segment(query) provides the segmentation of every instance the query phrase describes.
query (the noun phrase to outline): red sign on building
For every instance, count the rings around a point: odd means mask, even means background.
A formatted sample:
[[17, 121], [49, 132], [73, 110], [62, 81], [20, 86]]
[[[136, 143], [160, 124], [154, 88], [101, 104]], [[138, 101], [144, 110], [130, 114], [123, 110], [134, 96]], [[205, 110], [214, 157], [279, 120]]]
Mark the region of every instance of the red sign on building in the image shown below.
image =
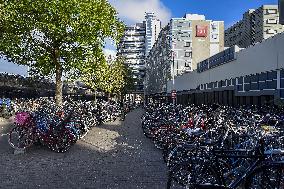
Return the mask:
[[196, 37], [207, 37], [208, 27], [206, 26], [201, 26], [197, 25], [196, 28]]

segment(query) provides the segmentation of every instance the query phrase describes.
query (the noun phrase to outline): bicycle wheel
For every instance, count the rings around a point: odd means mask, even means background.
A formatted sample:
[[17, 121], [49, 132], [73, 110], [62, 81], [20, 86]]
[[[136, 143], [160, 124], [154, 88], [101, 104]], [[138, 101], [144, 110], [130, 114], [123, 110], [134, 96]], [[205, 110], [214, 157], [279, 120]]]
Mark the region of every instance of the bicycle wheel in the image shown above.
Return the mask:
[[32, 145], [33, 143], [33, 138], [31, 133], [29, 129], [25, 127], [16, 126], [9, 132], [9, 136], [8, 141], [11, 147], [18, 150], [23, 150]]
[[222, 185], [222, 182], [220, 176], [219, 176], [209, 160], [204, 160], [199, 158], [196, 160], [196, 164], [194, 167], [194, 173], [192, 179], [187, 185], [187, 189], [192, 189], [196, 188], [196, 185], [214, 185], [219, 186], [217, 185]]
[[284, 189], [284, 166], [283, 162], [278, 164], [270, 165], [266, 165], [259, 167], [254, 170], [252, 174], [249, 175], [245, 182], [245, 188], [248, 189]]
[[76, 143], [74, 135], [69, 131], [68, 130], [64, 130], [58, 137], [57, 135], [57, 139], [54, 144], [53, 144], [49, 147], [54, 151], [60, 153], [66, 152], [67, 151], [71, 148], [72, 144]]
[[191, 157], [188, 161], [180, 163], [174, 166], [169, 173], [168, 177], [168, 181], [167, 185], [168, 189], [169, 189], [174, 186], [176, 186], [176, 183], [182, 186], [186, 186], [187, 189], [192, 189], [196, 188], [197, 185], [207, 184], [216, 185], [221, 185], [221, 180], [208, 161], [205, 161], [201, 158]]
[[193, 171], [192, 164], [190, 160], [186, 161], [188, 162], [182, 162], [178, 164], [177, 164], [173, 167], [171, 169], [168, 174], [167, 189], [168, 189], [176, 187], [180, 185], [184, 187], [186, 186], [190, 179], [192, 175]]
[[188, 157], [191, 150], [195, 150], [193, 146], [192, 149], [188, 148], [184, 148], [181, 144], [181, 146], [177, 146], [170, 151], [166, 154], [165, 153], [166, 158], [165, 156], [166, 162], [168, 167], [171, 168], [176, 164], [177, 164], [182, 161]]

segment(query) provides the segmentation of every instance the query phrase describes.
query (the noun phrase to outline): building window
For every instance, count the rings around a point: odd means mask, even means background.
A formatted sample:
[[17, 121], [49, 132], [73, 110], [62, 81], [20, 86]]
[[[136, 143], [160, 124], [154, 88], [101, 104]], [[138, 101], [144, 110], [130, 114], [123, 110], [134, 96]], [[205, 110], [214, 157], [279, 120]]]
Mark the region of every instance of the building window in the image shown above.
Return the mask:
[[185, 42], [185, 47], [191, 47], [191, 42]]
[[267, 72], [267, 80], [276, 80], [277, 78], [277, 72], [275, 71], [270, 71], [272, 72]]
[[218, 30], [218, 23], [211, 23], [211, 29], [213, 33], [216, 33]]
[[244, 84], [244, 90], [246, 91], [250, 91], [251, 89], [251, 87], [249, 83], [248, 84]]
[[218, 38], [218, 34], [212, 34], [212, 39], [217, 40]]
[[185, 65], [183, 66], [187, 67], [190, 67], [190, 62], [185, 61]]
[[192, 52], [185, 52], [185, 57], [192, 57]]
[[277, 31], [273, 29], [267, 29], [266, 33], [269, 34], [277, 34]]
[[267, 21], [267, 24], [277, 24], [277, 19], [267, 19], [266, 23]]
[[263, 72], [259, 74], [259, 81], [266, 81], [267, 79], [267, 73], [265, 72]]
[[277, 14], [277, 9], [267, 9], [266, 13], [269, 14]]
[[277, 81], [273, 80], [275, 81], [266, 81], [267, 86], [266, 89], [276, 89], [277, 87]]
[[251, 83], [251, 87], [250, 90], [259, 90], [259, 83], [258, 82], [256, 83]]

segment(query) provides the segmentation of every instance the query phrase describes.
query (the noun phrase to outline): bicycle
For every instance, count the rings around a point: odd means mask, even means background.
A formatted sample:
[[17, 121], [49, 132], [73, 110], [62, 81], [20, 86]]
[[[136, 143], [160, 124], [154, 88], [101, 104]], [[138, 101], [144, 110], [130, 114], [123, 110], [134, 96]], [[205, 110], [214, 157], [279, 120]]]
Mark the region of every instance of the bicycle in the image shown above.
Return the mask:
[[9, 136], [8, 141], [11, 147], [19, 150], [23, 150], [29, 147], [34, 143], [39, 142], [52, 150], [56, 152], [65, 152], [70, 149], [71, 145], [76, 142], [76, 138], [68, 126], [69, 123], [72, 116], [72, 112], [70, 113], [63, 119], [56, 124], [55, 125], [49, 124], [44, 123], [44, 121], [40, 122], [42, 124], [37, 124], [36, 116], [25, 112], [16, 114], [16, 126], [9, 132]]
[[[169, 176], [167, 186], [168, 189], [172, 188], [171, 187], [174, 176], [181, 169], [186, 170], [189, 172], [184, 179], [182, 184], [188, 188], [223, 188], [234, 189], [241, 187], [246, 189], [259, 188], [284, 189], [284, 161], [281, 159], [274, 159], [268, 157], [280, 156], [284, 155], [284, 150], [279, 149], [275, 149], [265, 152], [263, 142], [261, 139], [260, 144], [256, 149], [251, 151], [245, 150], [213, 150], [212, 153], [213, 157], [203, 156], [191, 156], [191, 158], [176, 165], [169, 171]], [[232, 166], [227, 163], [226, 160], [238, 159], [236, 160], [242, 159], [246, 160], [248, 166], [245, 166], [241, 172], [238, 166]], [[238, 174], [233, 177], [227, 175], [232, 175], [234, 172]]]

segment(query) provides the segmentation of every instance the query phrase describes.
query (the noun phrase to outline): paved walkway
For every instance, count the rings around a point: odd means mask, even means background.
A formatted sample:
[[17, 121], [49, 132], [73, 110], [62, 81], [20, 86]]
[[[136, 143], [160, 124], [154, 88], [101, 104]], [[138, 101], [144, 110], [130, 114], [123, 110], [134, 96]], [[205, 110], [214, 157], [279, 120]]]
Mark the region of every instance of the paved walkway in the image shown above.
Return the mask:
[[25, 154], [17, 155], [13, 155], [13, 150], [9, 147], [5, 133], [11, 128], [6, 124], [0, 124], [0, 188], [73, 188], [118, 189], [133, 189], [137, 188], [158, 189], [164, 189], [166, 185], [167, 168], [163, 162], [161, 152], [155, 148], [151, 141], [144, 136], [141, 129], [140, 120], [143, 111], [139, 109], [128, 114], [124, 122], [117, 121], [112, 123], [93, 128], [83, 141], [79, 141], [66, 153], [62, 154], [53, 152], [40, 146], [35, 146], [29, 149]]

